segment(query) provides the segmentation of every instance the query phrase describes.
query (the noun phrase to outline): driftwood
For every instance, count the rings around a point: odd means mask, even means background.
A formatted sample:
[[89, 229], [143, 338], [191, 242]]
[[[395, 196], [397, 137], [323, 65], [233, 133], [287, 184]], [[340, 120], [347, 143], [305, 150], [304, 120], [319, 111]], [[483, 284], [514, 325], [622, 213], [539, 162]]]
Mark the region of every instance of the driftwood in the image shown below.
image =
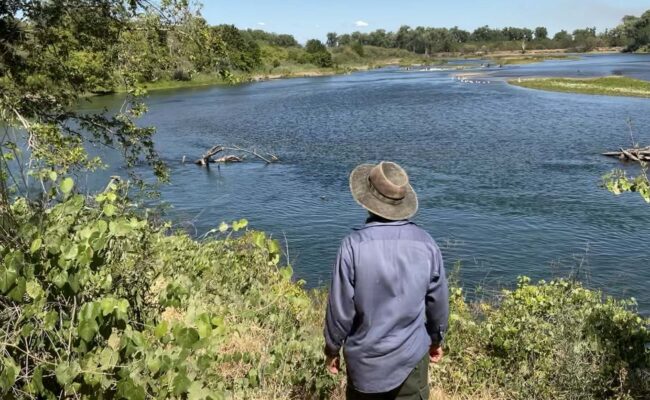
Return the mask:
[[243, 157], [239, 157], [234, 155], [227, 155], [222, 157], [213, 160], [213, 162], [218, 163], [241, 162], [245, 159]]
[[215, 159], [214, 156], [227, 150], [250, 154], [269, 164], [279, 161], [279, 159], [276, 155], [269, 153], [262, 155], [254, 149], [252, 150], [247, 149], [237, 146], [228, 147], [217, 145], [211, 148], [198, 159], [194, 163], [202, 166], [209, 166], [210, 163], [221, 163], [242, 162], [246, 158], [243, 156], [231, 154], [232, 155], [225, 155]]
[[616, 151], [601, 153], [605, 156], [616, 157], [623, 161], [650, 162], [650, 146], [646, 146], [648, 147], [625, 149], [621, 148], [620, 151]]

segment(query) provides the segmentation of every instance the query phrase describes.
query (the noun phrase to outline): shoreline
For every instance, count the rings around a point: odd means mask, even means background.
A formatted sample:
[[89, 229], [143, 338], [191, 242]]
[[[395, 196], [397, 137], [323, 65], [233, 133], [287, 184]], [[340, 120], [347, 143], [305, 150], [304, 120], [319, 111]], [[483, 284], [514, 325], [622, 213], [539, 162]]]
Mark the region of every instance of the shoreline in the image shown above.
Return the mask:
[[626, 97], [643, 98], [647, 99], [650, 98], [650, 81], [643, 80], [622, 76], [603, 76], [605, 77], [583, 78], [551, 77], [543, 77], [517, 78], [505, 80], [508, 84], [529, 89], [565, 93], [595, 95]]
[[[274, 68], [280, 71], [256, 72], [248, 74], [242, 73], [234, 76], [232, 83], [217, 74], [201, 74], [189, 81], [162, 80], [155, 82], [149, 82], [141, 85], [149, 92], [167, 90], [204, 87], [211, 86], [228, 86], [284, 79], [311, 78], [343, 75], [394, 66], [400, 66], [402, 60], [393, 58], [373, 63], [341, 66], [337, 68], [306, 68], [286, 71], [282, 71], [282, 67]], [[572, 53], [569, 49], [531, 50], [523, 54], [519, 51], [497, 51], [483, 54], [479, 52], [469, 55], [465, 55], [454, 53], [438, 53], [431, 56], [429, 64], [409, 64], [413, 67], [434, 64], [443, 61], [460, 61], [468, 59], [488, 60], [496, 62], [502, 60], [504, 65], [524, 64], [542, 62], [549, 60], [565, 60], [570, 61], [575, 60], [584, 55], [596, 55], [617, 54], [621, 53], [621, 48], [602, 48], [594, 51], [583, 53]], [[98, 96], [125, 93], [121, 88], [112, 92], [100, 93], [92, 93], [88, 96]], [[455, 75], [458, 77], [482, 75], [482, 72]]]

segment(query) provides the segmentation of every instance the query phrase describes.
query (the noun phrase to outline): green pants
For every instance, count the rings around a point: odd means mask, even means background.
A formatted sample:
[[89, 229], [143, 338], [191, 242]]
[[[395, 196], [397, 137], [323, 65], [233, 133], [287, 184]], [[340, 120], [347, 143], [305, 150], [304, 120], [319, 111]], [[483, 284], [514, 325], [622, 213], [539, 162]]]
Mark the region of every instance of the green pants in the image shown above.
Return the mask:
[[389, 392], [368, 394], [359, 392], [355, 390], [348, 379], [346, 398], [348, 400], [427, 400], [429, 397], [428, 372], [429, 357], [427, 353], [424, 358], [418, 363], [401, 385]]

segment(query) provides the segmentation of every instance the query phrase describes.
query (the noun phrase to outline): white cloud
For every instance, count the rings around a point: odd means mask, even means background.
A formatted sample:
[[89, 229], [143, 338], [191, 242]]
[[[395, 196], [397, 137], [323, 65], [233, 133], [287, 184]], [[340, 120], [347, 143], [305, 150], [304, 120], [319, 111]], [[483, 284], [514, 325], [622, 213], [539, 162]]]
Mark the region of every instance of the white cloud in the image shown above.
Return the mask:
[[264, 22], [258, 22], [257, 25], [261, 26], [265, 26], [267, 24]]
[[368, 22], [361, 20], [359, 20], [355, 22], [355, 25], [358, 27], [367, 27], [369, 25]]

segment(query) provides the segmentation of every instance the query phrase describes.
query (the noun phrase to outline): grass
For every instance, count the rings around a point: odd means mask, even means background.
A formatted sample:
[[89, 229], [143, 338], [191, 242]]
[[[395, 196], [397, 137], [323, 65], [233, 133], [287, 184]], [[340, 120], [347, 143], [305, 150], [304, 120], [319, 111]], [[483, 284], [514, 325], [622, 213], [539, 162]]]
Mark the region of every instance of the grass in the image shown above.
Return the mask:
[[490, 57], [489, 60], [491, 60], [495, 63], [498, 63], [504, 65], [511, 65], [528, 64], [541, 62], [551, 60], [576, 60], [580, 58], [576, 56], [560, 55], [522, 55], [520, 56], [508, 56]]
[[624, 96], [650, 98], [650, 82], [627, 77], [610, 76], [608, 77], [582, 79], [578, 78], [543, 78], [510, 80], [509, 83], [518, 86], [527, 88], [551, 91], [586, 94], [597, 95]]

